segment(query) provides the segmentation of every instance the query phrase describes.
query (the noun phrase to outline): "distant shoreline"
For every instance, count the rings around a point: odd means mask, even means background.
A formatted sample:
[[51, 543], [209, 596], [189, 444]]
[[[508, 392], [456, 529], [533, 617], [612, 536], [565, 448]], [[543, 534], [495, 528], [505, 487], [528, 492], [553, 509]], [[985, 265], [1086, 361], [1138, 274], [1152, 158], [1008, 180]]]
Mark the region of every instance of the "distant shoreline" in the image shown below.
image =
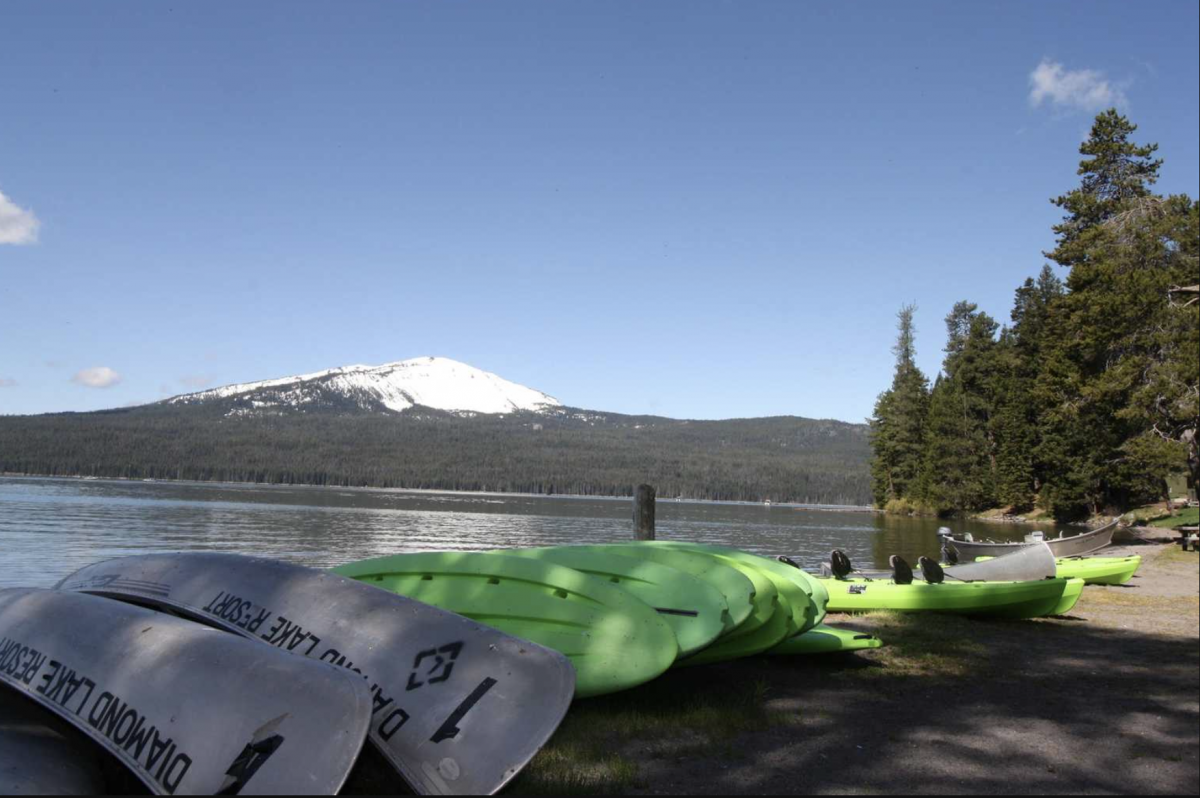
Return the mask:
[[[83, 475], [55, 475], [1, 471], [0, 477], [74, 481], [102, 481], [106, 482], [249, 486], [267, 488], [298, 488], [426, 495], [453, 495], [568, 499], [577, 500], [632, 501], [632, 496], [588, 494], [507, 492], [503, 491], [478, 491], [443, 489], [393, 488], [365, 486], [323, 485], [297, 482], [279, 483], [218, 480], [194, 480], [163, 478], [138, 478]], [[737, 501], [681, 498], [658, 496], [658, 504], [668, 503], [771, 507], [778, 508], [816, 510], [830, 512], [882, 513], [872, 506], [775, 502]]]

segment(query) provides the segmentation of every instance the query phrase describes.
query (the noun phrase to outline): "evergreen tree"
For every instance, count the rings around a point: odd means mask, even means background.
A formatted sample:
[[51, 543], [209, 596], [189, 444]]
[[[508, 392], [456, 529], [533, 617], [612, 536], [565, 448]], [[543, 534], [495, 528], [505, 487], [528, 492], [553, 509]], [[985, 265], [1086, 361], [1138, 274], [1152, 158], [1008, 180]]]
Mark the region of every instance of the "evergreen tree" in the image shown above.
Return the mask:
[[922, 479], [923, 499], [941, 513], [984, 509], [995, 504], [998, 465], [995, 418], [998, 373], [997, 362], [996, 322], [974, 304], [964, 301], [956, 304], [946, 319], [948, 336], [942, 378], [938, 380], [931, 399]]
[[[1167, 294], [1172, 282], [1196, 274], [1193, 205], [1186, 197], [1166, 200], [1151, 193], [1162, 162], [1152, 158], [1156, 145], [1139, 146], [1129, 140], [1136, 127], [1111, 109], [1098, 116], [1089, 140], [1081, 146], [1080, 187], [1053, 201], [1069, 213], [1055, 228], [1059, 245], [1047, 255], [1070, 270], [1066, 283], [1069, 292], [1053, 305], [1041, 354], [1037, 399], [1041, 405], [1038, 452], [1048, 485], [1042, 500], [1061, 517], [1141, 502], [1157, 494], [1165, 473], [1164, 447], [1138, 440], [1157, 433], [1159, 440], [1178, 444], [1195, 424], [1194, 379], [1182, 353], [1187, 318], [1172, 312]], [[1154, 418], [1172, 429], [1154, 432]]]
[[891, 388], [879, 396], [873, 417], [870, 421], [873, 456], [871, 463], [872, 490], [875, 503], [881, 506], [890, 501], [914, 497], [921, 470], [925, 444], [925, 426], [929, 400], [928, 380], [915, 363], [915, 329], [913, 318], [916, 309], [915, 305], [905, 305], [898, 313], [898, 339], [893, 351], [896, 357], [896, 367]]

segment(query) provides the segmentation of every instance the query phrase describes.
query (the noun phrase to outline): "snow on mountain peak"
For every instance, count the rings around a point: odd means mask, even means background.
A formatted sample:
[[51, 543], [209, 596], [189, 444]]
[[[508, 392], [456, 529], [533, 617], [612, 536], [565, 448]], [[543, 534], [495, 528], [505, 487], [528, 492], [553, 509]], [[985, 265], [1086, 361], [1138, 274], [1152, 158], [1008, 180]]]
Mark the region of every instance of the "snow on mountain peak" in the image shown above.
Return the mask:
[[[169, 404], [190, 404], [215, 399], [242, 397], [250, 399], [254, 408], [298, 407], [312, 401], [317, 394], [314, 389], [343, 396], [360, 404], [376, 402], [389, 410], [400, 412], [417, 405], [449, 411], [495, 414], [527, 410], [535, 411], [562, 404], [550, 396], [457, 361], [440, 357], [423, 357], [375, 366], [358, 365], [341, 367], [303, 375], [226, 386], [171, 398]], [[265, 394], [260, 400], [251, 396]]]

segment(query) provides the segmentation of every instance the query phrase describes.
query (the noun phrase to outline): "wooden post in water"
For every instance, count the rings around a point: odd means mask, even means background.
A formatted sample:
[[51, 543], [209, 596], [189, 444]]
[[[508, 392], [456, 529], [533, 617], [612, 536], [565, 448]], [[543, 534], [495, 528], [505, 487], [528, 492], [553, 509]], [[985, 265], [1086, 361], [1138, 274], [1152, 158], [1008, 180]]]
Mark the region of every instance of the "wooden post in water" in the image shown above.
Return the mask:
[[635, 540], [655, 540], [655, 510], [656, 490], [652, 485], [642, 484], [637, 487], [634, 499], [633, 522]]

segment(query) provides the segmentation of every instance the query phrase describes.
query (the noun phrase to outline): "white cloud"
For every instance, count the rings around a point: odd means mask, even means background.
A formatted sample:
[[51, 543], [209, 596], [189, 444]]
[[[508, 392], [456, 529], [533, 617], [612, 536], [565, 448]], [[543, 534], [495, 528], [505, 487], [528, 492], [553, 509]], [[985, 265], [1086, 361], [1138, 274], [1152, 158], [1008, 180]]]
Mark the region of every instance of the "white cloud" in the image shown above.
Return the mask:
[[81, 370], [71, 378], [75, 383], [94, 388], [108, 388], [122, 381], [121, 375], [109, 367], [102, 366]]
[[0, 377], [0, 388], [16, 387], [18, 384], [16, 380], [11, 378], [6, 378]]
[[1059, 63], [1044, 58], [1029, 75], [1030, 89], [1029, 102], [1036, 108], [1047, 102], [1054, 107], [1091, 112], [1099, 111], [1109, 107], [1121, 107], [1127, 105], [1127, 99], [1122, 88], [1111, 83], [1098, 71], [1086, 69], [1070, 70]]
[[32, 212], [21, 208], [0, 191], [0, 244], [31, 244], [36, 242], [40, 223]]

